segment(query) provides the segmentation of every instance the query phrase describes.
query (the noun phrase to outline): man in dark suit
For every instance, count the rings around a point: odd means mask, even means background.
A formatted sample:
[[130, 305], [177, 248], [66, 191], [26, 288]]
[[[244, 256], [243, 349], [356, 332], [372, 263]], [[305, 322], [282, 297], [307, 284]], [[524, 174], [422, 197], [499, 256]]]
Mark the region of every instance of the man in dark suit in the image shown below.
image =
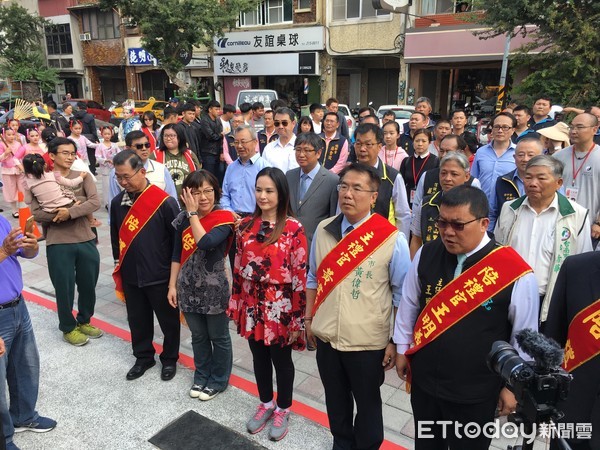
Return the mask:
[[[565, 347], [565, 356], [566, 368], [573, 376], [567, 401], [557, 404], [558, 409], [564, 412], [565, 416], [560, 422], [574, 424], [575, 432], [565, 437], [572, 450], [588, 450], [600, 448], [600, 383], [600, 324], [600, 250], [567, 257], [562, 265], [555, 285], [543, 333], [556, 340], [560, 345]], [[578, 335], [586, 338], [574, 338], [579, 324], [585, 332]], [[580, 424], [588, 424], [588, 433], [581, 433]], [[590, 353], [586, 353], [582, 346], [592, 349]], [[558, 449], [553, 442], [550, 449]]]
[[338, 176], [321, 166], [318, 162], [324, 147], [324, 141], [316, 134], [311, 132], [298, 135], [295, 144], [295, 156], [299, 167], [288, 171], [286, 176], [290, 190], [290, 201], [293, 212], [304, 227], [307, 239], [308, 247], [310, 249], [313, 235], [319, 222], [336, 214], [338, 196], [337, 192]]

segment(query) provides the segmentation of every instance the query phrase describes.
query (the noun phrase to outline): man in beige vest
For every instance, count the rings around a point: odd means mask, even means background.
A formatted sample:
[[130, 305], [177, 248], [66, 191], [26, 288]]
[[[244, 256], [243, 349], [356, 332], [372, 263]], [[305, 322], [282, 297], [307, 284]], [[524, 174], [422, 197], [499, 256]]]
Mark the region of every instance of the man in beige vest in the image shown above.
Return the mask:
[[[126, 148], [135, 152], [142, 160], [146, 173], [146, 177], [150, 183], [159, 187], [172, 197], [179, 201], [174, 183], [168, 169], [162, 164], [156, 161], [148, 159], [151, 153], [148, 137], [140, 130], [134, 130], [127, 134], [125, 138]], [[109, 177], [109, 183], [108, 204], [110, 205], [114, 197], [120, 193], [122, 189], [116, 179], [114, 167], [110, 172]]]
[[[384, 380], [384, 371], [394, 367], [395, 347], [390, 339], [395, 309], [399, 304], [403, 281], [410, 265], [409, 249], [405, 236], [379, 214], [372, 214], [371, 210], [376, 201], [380, 178], [372, 167], [354, 163], [345, 168], [340, 174], [339, 193], [338, 199], [341, 215], [320, 222], [313, 237], [307, 286], [307, 301], [305, 322], [308, 342], [317, 347], [317, 363], [325, 391], [328, 416], [335, 449], [378, 449], [384, 440], [380, 387]], [[357, 417], [353, 420], [354, 400], [357, 406]]]

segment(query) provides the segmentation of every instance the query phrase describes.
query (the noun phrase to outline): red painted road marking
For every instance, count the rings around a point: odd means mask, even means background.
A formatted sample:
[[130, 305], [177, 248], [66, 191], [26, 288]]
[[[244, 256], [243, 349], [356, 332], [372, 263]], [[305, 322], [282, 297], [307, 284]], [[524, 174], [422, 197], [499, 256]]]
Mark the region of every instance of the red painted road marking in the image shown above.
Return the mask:
[[[291, 409], [295, 413], [323, 426], [329, 429], [328, 419], [326, 413], [300, 402], [294, 400]], [[106, 332], [126, 341], [131, 342], [131, 336], [130, 332], [102, 320], [96, 318], [92, 318], [90, 323]], [[230, 384], [235, 387], [253, 395], [258, 397], [258, 392], [256, 384], [244, 378], [232, 374], [230, 378]], [[51, 310], [56, 311], [57, 309], [56, 303], [52, 301], [31, 292], [23, 290], [23, 295], [26, 300], [37, 304]], [[193, 370], [195, 368], [194, 364], [193, 357], [184, 353], [180, 353], [179, 362], [183, 365]], [[409, 450], [392, 442], [385, 440], [379, 450]], [[158, 354], [162, 351], [162, 346], [154, 342], [154, 346]]]

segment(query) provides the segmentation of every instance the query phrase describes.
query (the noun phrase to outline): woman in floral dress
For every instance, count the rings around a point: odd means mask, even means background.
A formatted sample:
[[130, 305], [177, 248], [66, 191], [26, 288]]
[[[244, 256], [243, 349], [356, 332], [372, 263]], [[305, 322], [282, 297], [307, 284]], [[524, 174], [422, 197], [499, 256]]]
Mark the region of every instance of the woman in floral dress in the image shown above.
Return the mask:
[[[236, 323], [238, 333], [247, 339], [253, 356], [254, 370], [261, 403], [246, 425], [249, 432], [253, 434], [262, 430], [272, 416], [273, 419], [269, 433], [270, 440], [280, 440], [287, 434], [294, 379], [294, 367], [291, 355], [292, 349], [301, 350], [305, 349], [304, 332], [305, 291], [307, 264], [307, 246], [303, 226], [295, 219], [290, 217], [289, 190], [285, 176], [280, 169], [267, 167], [258, 173], [255, 186], [256, 208], [254, 214], [241, 222], [237, 234], [237, 250], [234, 267], [232, 295], [228, 312]], [[272, 375], [274, 365], [277, 378], [277, 404], [274, 400]]]

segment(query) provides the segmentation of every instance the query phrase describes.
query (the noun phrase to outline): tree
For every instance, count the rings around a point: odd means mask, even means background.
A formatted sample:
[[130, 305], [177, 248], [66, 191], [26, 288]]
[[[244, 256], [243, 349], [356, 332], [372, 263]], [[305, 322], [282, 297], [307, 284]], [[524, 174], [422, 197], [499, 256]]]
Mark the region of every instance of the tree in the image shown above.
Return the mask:
[[480, 37], [485, 38], [509, 33], [513, 35], [522, 34], [532, 39], [532, 43], [522, 47], [511, 63], [513, 73], [524, 67], [529, 69], [529, 74], [513, 92], [532, 98], [543, 93], [550, 95], [557, 103], [587, 106], [600, 100], [600, 41], [597, 36], [600, 25], [600, 2], [592, 0], [514, 0], [509, 2], [505, 0], [474, 0], [474, 9], [482, 9], [486, 12], [477, 18], [478, 22], [491, 27], [493, 31], [485, 33]]
[[41, 48], [41, 41], [45, 39], [44, 28], [48, 23], [45, 19], [31, 14], [24, 8], [12, 2], [9, 6], [0, 7], [0, 75], [14, 81], [38, 81], [43, 91], [53, 91], [58, 80], [56, 71], [47, 67], [44, 54]]
[[214, 36], [222, 35], [223, 31], [233, 28], [239, 18], [240, 12], [248, 11], [257, 6], [257, 0], [178, 0], [171, 1], [158, 0], [100, 0], [101, 9], [112, 8], [118, 9], [122, 17], [129, 17], [138, 25], [142, 38], [142, 46], [156, 58], [160, 67], [164, 69], [171, 80], [181, 88], [187, 88], [186, 83], [176, 75], [185, 67], [178, 54], [183, 50], [192, 51], [192, 47], [205, 46], [212, 49]]

